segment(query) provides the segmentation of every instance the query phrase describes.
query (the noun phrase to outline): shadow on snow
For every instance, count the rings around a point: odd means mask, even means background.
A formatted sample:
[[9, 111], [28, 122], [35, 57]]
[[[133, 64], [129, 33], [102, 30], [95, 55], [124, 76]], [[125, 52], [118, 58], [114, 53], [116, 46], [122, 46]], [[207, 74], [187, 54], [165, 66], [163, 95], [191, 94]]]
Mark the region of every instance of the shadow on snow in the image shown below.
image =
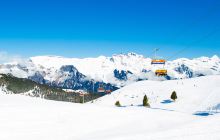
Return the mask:
[[193, 115], [206, 117], [207, 116], [214, 115], [212, 113], [204, 112], [196, 112], [198, 113], [194, 113]]
[[164, 100], [160, 103], [165, 104], [169, 104], [173, 102], [172, 100]]

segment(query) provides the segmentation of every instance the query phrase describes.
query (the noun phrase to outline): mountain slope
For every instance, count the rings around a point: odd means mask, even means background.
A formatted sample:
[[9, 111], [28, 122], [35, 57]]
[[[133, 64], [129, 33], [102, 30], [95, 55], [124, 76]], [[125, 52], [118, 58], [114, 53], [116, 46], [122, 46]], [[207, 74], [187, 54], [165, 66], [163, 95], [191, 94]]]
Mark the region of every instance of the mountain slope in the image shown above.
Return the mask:
[[[144, 95], [147, 95], [149, 99], [149, 102], [152, 108], [181, 112], [189, 113], [191, 114], [201, 112], [215, 112], [220, 110], [220, 85], [219, 87], [220, 80], [220, 76], [214, 76], [207, 76], [196, 78], [181, 80], [159, 81], [143, 81], [132, 84], [118, 90], [114, 92], [110, 95], [105, 96], [96, 100], [95, 103], [101, 105], [115, 106], [114, 105], [116, 101], [120, 101], [122, 106], [140, 105], [142, 104]], [[176, 90], [178, 98], [176, 102], [172, 102], [170, 99], [171, 93]]]
[[[159, 66], [151, 65], [151, 59], [143, 56], [132, 53], [127, 54], [114, 55], [110, 57], [101, 56], [97, 58], [90, 58], [80, 59], [72, 58], [54, 57], [42, 56], [36, 57], [32, 57], [31, 59], [35, 65], [40, 65], [46, 68], [55, 68], [55, 69], [60, 67], [64, 64], [69, 65], [74, 65], [80, 72], [89, 77], [93, 79], [101, 80], [107, 83], [121, 83], [126, 82], [119, 78], [114, 76], [114, 70], [123, 71], [128, 74], [128, 81], [137, 80], [138, 78], [142, 79], [154, 79], [147, 73], [153, 71], [154, 71], [158, 68], [162, 68]], [[168, 69], [168, 75], [174, 78], [187, 78], [196, 77], [200, 75], [220, 74], [220, 59], [216, 56], [211, 57], [213, 58], [204, 57], [193, 59], [192, 60], [184, 58], [172, 61], [168, 61], [164, 68]]]
[[[21, 78], [18, 78], [10, 75], [0, 74], [0, 91], [6, 94], [18, 94], [30, 96], [35, 97], [39, 97], [44, 99], [60, 101], [73, 102], [77, 103], [81, 102], [82, 98], [81, 96], [80, 98], [80, 91], [76, 91], [66, 92], [63, 90], [62, 89], [49, 86], [41, 84], [39, 84], [30, 80]], [[102, 96], [103, 95], [91, 94], [85, 94], [84, 97], [85, 102], [87, 102]]]
[[[190, 78], [208, 75], [213, 75], [220, 74], [220, 59], [216, 56], [211, 57], [213, 58], [204, 57], [193, 59], [189, 59], [183, 58], [172, 61], [168, 61], [164, 67], [159, 65], [151, 65], [151, 59], [134, 53], [130, 53], [126, 54], [114, 55], [110, 57], [101, 56], [97, 58], [86, 58], [82, 59], [72, 58], [67, 58], [56, 56], [42, 56], [32, 57], [28, 60], [23, 62], [15, 62], [7, 64], [0, 65], [0, 73], [11, 74], [17, 77], [22, 78], [28, 78], [34, 81], [42, 84], [46, 84], [52, 86], [71, 89], [86, 89], [92, 92], [97, 92], [97, 87], [98, 89], [100, 82], [107, 89], [115, 90], [126, 85], [142, 80], [164, 80], [175, 79]], [[168, 71], [168, 76], [159, 78], [155, 76], [154, 71], [160, 68], [166, 68]]]

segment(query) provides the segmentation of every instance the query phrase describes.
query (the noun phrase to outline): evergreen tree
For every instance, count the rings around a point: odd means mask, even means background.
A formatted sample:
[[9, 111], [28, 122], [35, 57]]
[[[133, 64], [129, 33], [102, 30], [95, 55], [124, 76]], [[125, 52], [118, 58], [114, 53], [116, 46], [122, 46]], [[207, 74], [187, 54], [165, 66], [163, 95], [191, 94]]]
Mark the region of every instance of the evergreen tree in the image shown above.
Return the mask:
[[148, 103], [148, 99], [146, 95], [145, 95], [143, 99], [143, 106], [148, 107], [150, 107], [150, 104]]
[[84, 98], [80, 97], [80, 103], [83, 104], [83, 99]]
[[177, 95], [175, 91], [173, 91], [171, 95], [171, 99], [175, 101], [177, 99]]
[[116, 101], [115, 106], [120, 107], [121, 107], [121, 105], [119, 101]]

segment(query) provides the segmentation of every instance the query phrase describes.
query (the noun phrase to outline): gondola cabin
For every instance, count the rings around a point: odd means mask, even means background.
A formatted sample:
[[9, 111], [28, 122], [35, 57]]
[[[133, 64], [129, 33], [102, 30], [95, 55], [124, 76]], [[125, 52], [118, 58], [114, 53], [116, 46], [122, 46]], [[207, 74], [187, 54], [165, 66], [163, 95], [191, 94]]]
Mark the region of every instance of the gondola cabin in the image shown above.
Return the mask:
[[157, 76], [166, 76], [167, 74], [167, 70], [163, 69], [158, 69], [160, 70], [156, 70], [155, 73]]
[[105, 93], [107, 94], [109, 94], [113, 91], [109, 90], [106, 90]]
[[98, 93], [105, 93], [105, 89], [103, 87], [99, 87], [98, 89]]
[[153, 59], [151, 62], [152, 66], [154, 64], [164, 64], [165, 66], [166, 60], [162, 59]]

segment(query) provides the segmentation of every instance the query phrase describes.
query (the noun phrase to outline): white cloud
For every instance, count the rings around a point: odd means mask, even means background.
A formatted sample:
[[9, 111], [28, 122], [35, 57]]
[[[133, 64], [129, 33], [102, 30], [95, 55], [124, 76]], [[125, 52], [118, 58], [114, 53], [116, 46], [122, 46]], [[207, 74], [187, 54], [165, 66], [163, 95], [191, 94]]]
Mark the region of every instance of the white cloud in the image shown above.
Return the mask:
[[18, 63], [25, 60], [23, 59], [25, 58], [20, 57], [22, 56], [16, 55], [11, 55], [4, 51], [0, 51], [0, 64], [12, 62], [16, 62]]

